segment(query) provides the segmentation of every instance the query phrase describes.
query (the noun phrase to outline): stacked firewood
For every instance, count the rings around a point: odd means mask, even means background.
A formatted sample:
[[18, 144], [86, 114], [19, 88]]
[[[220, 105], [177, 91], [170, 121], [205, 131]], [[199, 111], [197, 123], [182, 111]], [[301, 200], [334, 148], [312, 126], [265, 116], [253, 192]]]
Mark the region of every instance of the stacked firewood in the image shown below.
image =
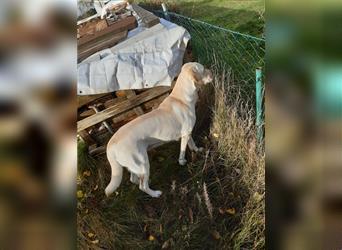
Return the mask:
[[[171, 87], [154, 87], [154, 88], [139, 90], [129, 90], [117, 91], [112, 93], [82, 96], [78, 96], [78, 114], [77, 131], [79, 136], [87, 145], [91, 154], [95, 154], [104, 152], [106, 143], [112, 134], [123, 125], [135, 118], [156, 108], [169, 94], [172, 89]], [[122, 8], [119, 10], [115, 10], [114, 16], [111, 9], [105, 11], [107, 12], [105, 18], [101, 20], [100, 13], [79, 21], [77, 30], [78, 50], [78, 61], [81, 61], [98, 51], [112, 47], [127, 37], [128, 31], [137, 27], [137, 21], [132, 12], [132, 11]], [[132, 9], [139, 17], [144, 27], [148, 28], [159, 23], [159, 18], [147, 11], [136, 5], [132, 5]]]
[[101, 19], [98, 17], [89, 20], [78, 25], [77, 33], [78, 57], [78, 61], [82, 61], [82, 60], [99, 51], [113, 46], [126, 38], [128, 31], [137, 27], [137, 23], [136, 19], [133, 15], [129, 14], [128, 16], [127, 13], [124, 17], [120, 18], [113, 22], [106, 19]]

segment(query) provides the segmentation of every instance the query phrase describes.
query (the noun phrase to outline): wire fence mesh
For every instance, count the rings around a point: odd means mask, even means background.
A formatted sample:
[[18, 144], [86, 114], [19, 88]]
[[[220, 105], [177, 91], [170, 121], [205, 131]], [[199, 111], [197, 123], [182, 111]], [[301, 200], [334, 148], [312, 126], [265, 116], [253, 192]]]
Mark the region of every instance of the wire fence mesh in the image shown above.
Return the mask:
[[[255, 70], [260, 67], [264, 67], [265, 44], [265, 40], [260, 38], [255, 37], [237, 32], [216, 26], [178, 14], [170, 12], [168, 14], [170, 21], [184, 27], [191, 35], [191, 46], [192, 52], [196, 60], [201, 63], [208, 66], [214, 66], [220, 70], [230, 71], [232, 79], [239, 82], [242, 91], [248, 96], [253, 96], [252, 93], [255, 93]], [[160, 17], [165, 18], [163, 12], [159, 10], [153, 12]]]

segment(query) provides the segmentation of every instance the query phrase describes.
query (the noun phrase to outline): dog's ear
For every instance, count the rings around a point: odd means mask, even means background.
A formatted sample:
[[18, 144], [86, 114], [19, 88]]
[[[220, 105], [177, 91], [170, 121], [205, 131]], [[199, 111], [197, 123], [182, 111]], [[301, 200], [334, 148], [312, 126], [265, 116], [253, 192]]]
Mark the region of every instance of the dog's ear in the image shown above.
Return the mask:
[[201, 78], [197, 72], [195, 70], [191, 69], [190, 73], [190, 77], [192, 80], [192, 81], [196, 83], [196, 84], [201, 82]]
[[197, 64], [192, 67], [191, 66], [190, 76], [195, 83], [196, 84], [201, 84], [203, 83], [202, 79], [203, 77], [204, 67], [202, 65], [198, 64]]
[[209, 83], [213, 81], [213, 75], [211, 71], [207, 69], [204, 69], [202, 80], [202, 81], [204, 84], [205, 86], [208, 82]]
[[203, 65], [199, 64], [197, 64], [193, 67], [192, 68], [192, 75], [191, 75], [196, 85], [205, 85], [213, 80], [211, 71], [207, 69], [205, 69]]
[[184, 64], [182, 70], [184, 72], [186, 72], [187, 77], [191, 79], [192, 82], [194, 82], [194, 84], [198, 86], [207, 84], [207, 83], [212, 81], [212, 75], [210, 71], [204, 68], [204, 66], [198, 63], [193, 62], [191, 63]]

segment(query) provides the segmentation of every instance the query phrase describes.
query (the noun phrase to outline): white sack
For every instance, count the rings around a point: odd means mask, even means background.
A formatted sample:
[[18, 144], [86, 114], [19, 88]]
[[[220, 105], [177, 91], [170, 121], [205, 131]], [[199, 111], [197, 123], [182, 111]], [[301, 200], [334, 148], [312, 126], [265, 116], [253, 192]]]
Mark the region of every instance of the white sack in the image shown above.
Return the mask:
[[78, 95], [85, 95], [105, 93], [126, 89], [137, 89], [148, 88], [156, 86], [171, 86], [172, 81], [180, 72], [184, 54], [190, 35], [184, 28], [162, 19], [161, 23], [132, 36], [110, 49], [106, 49], [96, 53], [81, 62], [78, 66]]

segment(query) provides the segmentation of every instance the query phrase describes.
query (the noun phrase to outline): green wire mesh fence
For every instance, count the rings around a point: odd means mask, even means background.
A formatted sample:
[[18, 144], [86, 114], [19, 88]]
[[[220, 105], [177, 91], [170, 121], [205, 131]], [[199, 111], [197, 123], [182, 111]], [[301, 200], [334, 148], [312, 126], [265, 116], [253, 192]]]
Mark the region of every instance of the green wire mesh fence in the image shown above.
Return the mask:
[[263, 98], [264, 92], [262, 74], [264, 66], [265, 46], [265, 40], [260, 38], [255, 37], [216, 26], [171, 12], [167, 12], [165, 5], [163, 11], [151, 11], [155, 14], [183, 27], [191, 34], [191, 47], [194, 58], [199, 62], [207, 66], [212, 67], [220, 71], [230, 71], [229, 80], [238, 83], [239, 87], [239, 92], [244, 100], [251, 104], [251, 109], [255, 111], [256, 115], [257, 137], [259, 142], [263, 141], [264, 112], [263, 105]]
[[[247, 95], [251, 96], [251, 90], [255, 94], [255, 72], [256, 68], [264, 67], [265, 40], [263, 39], [244, 34], [216, 26], [171, 12], [167, 12], [167, 17], [170, 21], [186, 28], [191, 35], [191, 46], [192, 52], [196, 60], [205, 65], [210, 66], [214, 66], [220, 70], [230, 70], [234, 81], [238, 81], [241, 86], [241, 90], [247, 93]], [[157, 16], [165, 18], [164, 12], [160, 11], [153, 11]]]

